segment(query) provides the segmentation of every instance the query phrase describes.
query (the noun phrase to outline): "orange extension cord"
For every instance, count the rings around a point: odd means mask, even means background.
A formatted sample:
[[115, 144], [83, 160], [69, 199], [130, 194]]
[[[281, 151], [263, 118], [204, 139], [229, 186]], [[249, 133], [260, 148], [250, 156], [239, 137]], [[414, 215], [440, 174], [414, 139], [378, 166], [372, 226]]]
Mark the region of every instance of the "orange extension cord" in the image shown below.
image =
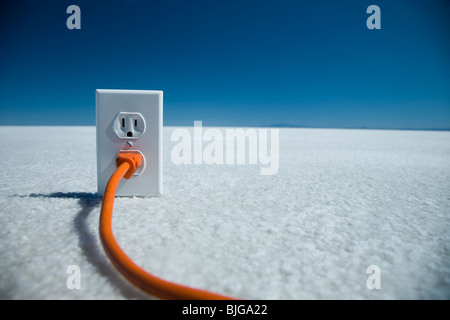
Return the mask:
[[124, 153], [118, 156], [116, 163], [117, 169], [111, 177], [106, 187], [103, 200], [100, 217], [100, 238], [104, 249], [107, 255], [116, 268], [120, 271], [122, 275], [142, 290], [150, 294], [163, 299], [194, 300], [228, 300], [233, 298], [173, 283], [157, 277], [147, 272], [134, 263], [124, 252], [120, 247], [115, 239], [112, 229], [112, 216], [115, 194], [119, 183], [123, 177], [128, 179], [133, 175], [135, 171], [142, 163], [142, 157], [140, 154]]

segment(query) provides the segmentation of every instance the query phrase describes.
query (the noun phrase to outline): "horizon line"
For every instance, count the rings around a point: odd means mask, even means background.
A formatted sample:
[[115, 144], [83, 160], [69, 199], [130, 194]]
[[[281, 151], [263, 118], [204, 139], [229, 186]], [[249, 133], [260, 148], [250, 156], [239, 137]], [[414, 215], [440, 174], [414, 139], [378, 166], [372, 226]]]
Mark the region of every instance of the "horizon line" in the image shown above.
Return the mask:
[[[384, 130], [407, 131], [450, 131], [450, 128], [405, 128], [397, 127], [399, 128], [381, 127], [366, 127], [368, 126], [352, 127], [314, 126], [298, 125], [276, 124], [268, 125], [251, 126], [249, 125], [233, 126], [217, 125], [219, 126], [207, 125], [202, 125], [202, 127], [232, 128], [269, 128], [292, 129], [331, 129], [354, 130]], [[0, 124], [0, 127], [96, 127], [95, 123], [91, 125], [75, 124], [71, 125], [53, 124], [18, 124], [12, 125]], [[193, 127], [193, 125], [164, 125], [163, 123], [163, 127]]]

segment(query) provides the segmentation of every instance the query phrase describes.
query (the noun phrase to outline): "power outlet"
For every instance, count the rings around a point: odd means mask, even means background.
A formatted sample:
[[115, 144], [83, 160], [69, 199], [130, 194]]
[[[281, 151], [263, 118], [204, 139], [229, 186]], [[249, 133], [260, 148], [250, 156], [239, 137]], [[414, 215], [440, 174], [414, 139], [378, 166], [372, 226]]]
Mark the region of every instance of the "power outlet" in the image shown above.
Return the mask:
[[146, 124], [145, 119], [140, 113], [136, 112], [120, 112], [116, 117], [114, 121], [114, 130], [118, 137], [123, 140], [135, 140], [140, 139], [145, 132], [146, 128]]
[[110, 178], [116, 169], [116, 158], [119, 152], [134, 152], [143, 154], [144, 163], [130, 179], [122, 179], [116, 192], [116, 196], [154, 196], [163, 194], [163, 165], [162, 158], [163, 136], [162, 130], [163, 118], [163, 92], [146, 90], [113, 90], [97, 89], [96, 94], [96, 125], [97, 147], [97, 171], [98, 193], [101, 197]]

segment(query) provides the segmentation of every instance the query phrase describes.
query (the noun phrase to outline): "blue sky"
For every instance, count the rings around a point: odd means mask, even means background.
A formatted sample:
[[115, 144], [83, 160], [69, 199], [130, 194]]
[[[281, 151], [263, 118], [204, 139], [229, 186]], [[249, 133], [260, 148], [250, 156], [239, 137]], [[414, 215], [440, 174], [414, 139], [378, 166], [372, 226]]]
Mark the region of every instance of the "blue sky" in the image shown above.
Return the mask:
[[[434, 129], [450, 129], [450, 2], [445, 0], [391, 1], [365, 0], [323, 1], [242, 1], [141, 1], [135, 0], [85, 1], [77, 0], [65, 1], [5, 0], [0, 6], [0, 125], [95, 125], [95, 89], [151, 89], [164, 91], [164, 125], [193, 125], [193, 120], [202, 120], [204, 126], [257, 126], [280, 125], [345, 128], [401, 128]], [[381, 9], [381, 30], [370, 30], [366, 27], [367, 7], [376, 3]], [[70, 30], [66, 28], [67, 8], [72, 3], [81, 8], [81, 30]]]

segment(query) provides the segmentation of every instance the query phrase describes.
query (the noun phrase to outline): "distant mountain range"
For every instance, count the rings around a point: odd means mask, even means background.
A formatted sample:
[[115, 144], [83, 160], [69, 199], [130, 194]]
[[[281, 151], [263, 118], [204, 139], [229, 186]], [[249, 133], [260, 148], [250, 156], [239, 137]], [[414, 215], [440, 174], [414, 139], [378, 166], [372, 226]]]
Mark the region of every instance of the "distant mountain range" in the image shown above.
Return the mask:
[[322, 129], [356, 129], [379, 130], [408, 130], [431, 131], [450, 131], [450, 128], [393, 128], [385, 127], [387, 128], [379, 127], [369, 127], [365, 126], [355, 127], [331, 127], [309, 126], [305, 125], [287, 124], [272, 124], [270, 125], [261, 125], [260, 127], [283, 128], [299, 128]]

